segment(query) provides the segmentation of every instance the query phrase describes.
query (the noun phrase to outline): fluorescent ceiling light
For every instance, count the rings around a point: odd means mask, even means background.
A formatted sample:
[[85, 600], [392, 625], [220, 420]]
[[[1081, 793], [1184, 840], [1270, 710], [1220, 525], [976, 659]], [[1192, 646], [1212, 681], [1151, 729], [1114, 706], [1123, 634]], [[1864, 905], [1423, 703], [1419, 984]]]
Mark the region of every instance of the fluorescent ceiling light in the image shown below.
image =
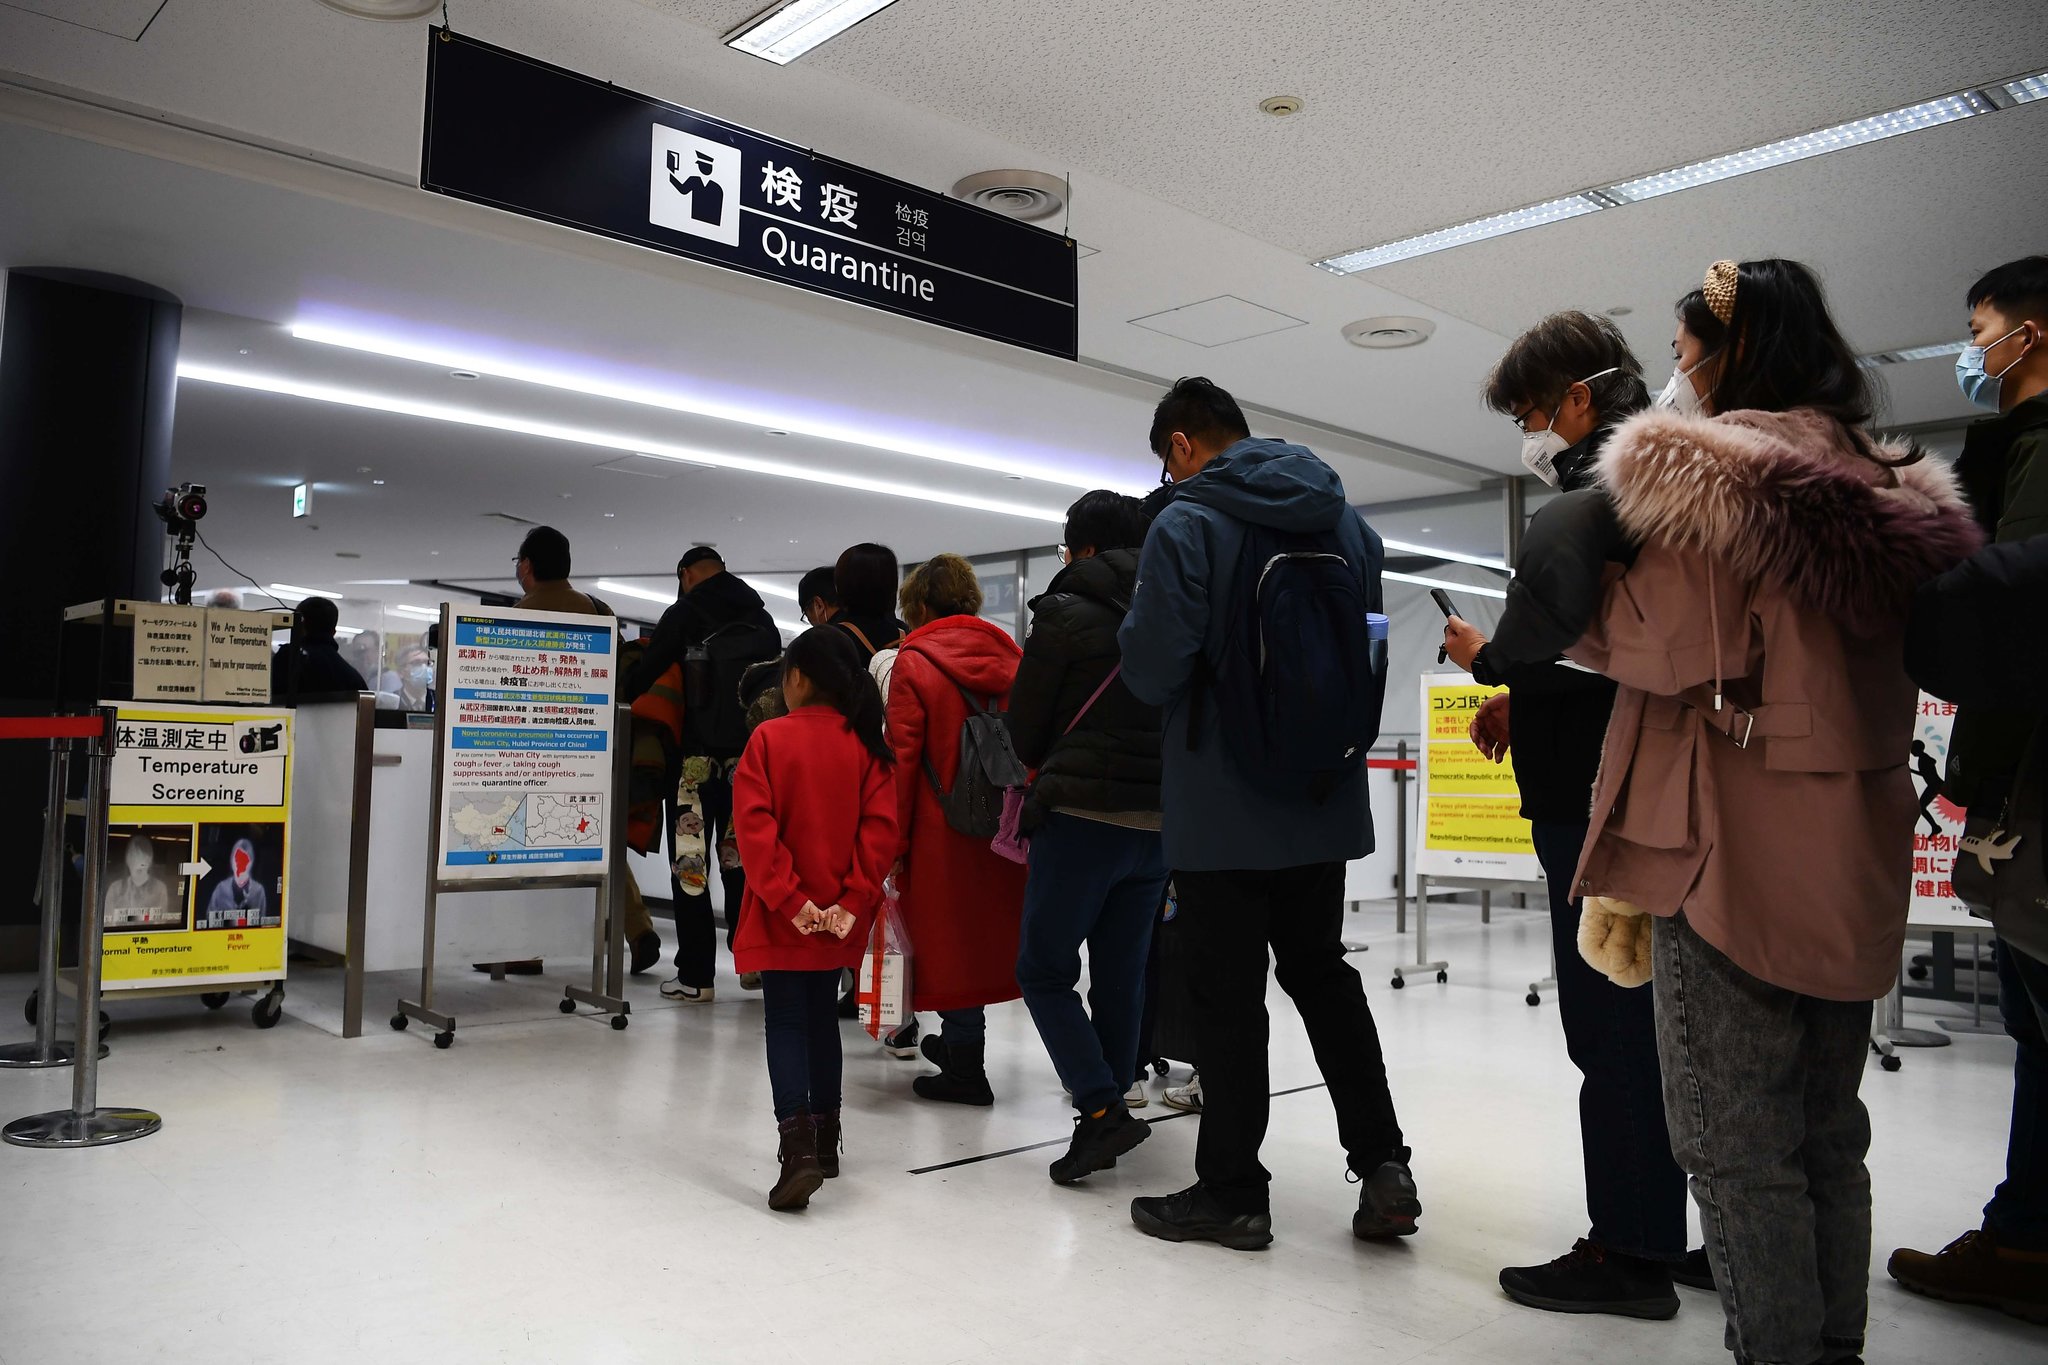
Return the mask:
[[738, 471], [1047, 522], [1064, 524], [1066, 511], [956, 493], [930, 487], [719, 452], [650, 442], [640, 437], [509, 416], [366, 391], [181, 361], [178, 366], [179, 378], [555, 440]]
[[895, 0], [782, 0], [725, 37], [724, 44], [780, 65], [788, 63], [891, 5]]
[[294, 338], [430, 365], [438, 369], [467, 371], [566, 391], [740, 424], [756, 430], [808, 436], [875, 450], [1057, 484], [1086, 491], [1102, 486], [1100, 478], [1056, 471], [949, 445], [886, 437], [847, 424], [819, 421], [699, 398], [683, 398], [662, 390], [606, 381], [565, 371], [478, 356], [447, 348], [315, 323], [296, 323], [290, 329]]
[[1501, 599], [1506, 599], [1507, 593], [1503, 590], [1431, 577], [1383, 570], [1383, 579], [1409, 584]]
[[1320, 267], [1338, 274], [1351, 274], [1385, 264], [1435, 252], [1590, 213], [1606, 206], [1582, 194], [1515, 210], [1356, 251], [1317, 262]]
[[385, 606], [384, 610], [389, 614], [424, 620], [439, 621], [442, 614], [441, 608], [401, 604]]
[[342, 593], [281, 583], [271, 583], [267, 589], [268, 593], [280, 598], [289, 597], [301, 599], [309, 597], [324, 597], [341, 601], [344, 597]]
[[1383, 538], [1382, 543], [1386, 549], [1453, 562], [1459, 562], [1505, 572], [1508, 567], [1504, 560], [1467, 554], [1424, 545]]
[[1879, 366], [1959, 355], [1971, 343], [1960, 340], [1858, 356], [1857, 365], [1867, 368], [1874, 368]]
[[641, 588], [626, 584], [613, 579], [597, 579], [594, 584], [598, 589], [618, 595], [672, 606], [676, 599], [675, 593], [664, 593]]
[[811, 628], [800, 623], [787, 622], [779, 619], [772, 620], [779, 630], [788, 635], [793, 636], [802, 634]]
[[798, 592], [793, 589], [749, 579], [749, 584], [759, 592], [793, 601], [800, 601]]
[[2025, 77], [2006, 83], [1996, 88], [2015, 104], [2028, 103], [2048, 96], [2048, 72]]
[[2048, 96], [2048, 73], [2038, 73], [1981, 89], [1967, 90], [1705, 160], [1320, 260], [1314, 264], [1333, 273], [1349, 274], [1550, 223], [1653, 198], [1983, 114]]

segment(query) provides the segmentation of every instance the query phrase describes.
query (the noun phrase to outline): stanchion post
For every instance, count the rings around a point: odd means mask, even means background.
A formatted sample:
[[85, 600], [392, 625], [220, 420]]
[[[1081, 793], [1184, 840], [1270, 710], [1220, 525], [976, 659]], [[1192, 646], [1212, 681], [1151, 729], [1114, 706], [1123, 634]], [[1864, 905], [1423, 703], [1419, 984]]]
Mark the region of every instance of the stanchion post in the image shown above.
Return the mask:
[[112, 771], [115, 749], [116, 712], [102, 707], [100, 733], [87, 743], [88, 771], [83, 889], [80, 917], [78, 984], [78, 1056], [75, 1064], [72, 1108], [18, 1119], [0, 1131], [0, 1139], [19, 1146], [69, 1148], [106, 1145], [146, 1136], [161, 1129], [161, 1117], [147, 1110], [98, 1107], [97, 1096], [104, 870], [107, 852]]
[[[1411, 776], [1405, 766], [1397, 766], [1394, 770], [1395, 789], [1396, 865], [1395, 879], [1397, 914], [1397, 934], [1406, 933], [1408, 901], [1407, 889], [1408, 875], [1407, 801], [1406, 788]], [[1397, 742], [1397, 763], [1405, 765], [1407, 758], [1406, 739]]]
[[76, 1054], [71, 1044], [55, 1038], [62, 902], [62, 858], [70, 740], [52, 739], [47, 789], [44, 839], [36, 895], [41, 911], [35, 1042], [0, 1048], [0, 1068], [36, 1069], [72, 1065]]

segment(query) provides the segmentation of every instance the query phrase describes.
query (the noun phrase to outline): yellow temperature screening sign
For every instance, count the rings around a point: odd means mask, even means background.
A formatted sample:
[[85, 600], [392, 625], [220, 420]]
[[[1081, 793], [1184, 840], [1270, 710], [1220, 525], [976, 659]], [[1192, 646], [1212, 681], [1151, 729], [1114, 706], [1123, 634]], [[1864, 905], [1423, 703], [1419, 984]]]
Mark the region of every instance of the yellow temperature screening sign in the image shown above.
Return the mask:
[[290, 711], [126, 703], [117, 706], [107, 864], [102, 876], [103, 982], [105, 990], [268, 981], [284, 978], [292, 716]]
[[1485, 702], [1503, 690], [1478, 685], [1466, 674], [1424, 674], [1421, 679], [1422, 742], [1418, 773], [1419, 834], [1416, 871], [1429, 877], [1524, 881], [1542, 878], [1527, 822], [1520, 814], [1520, 799], [1511, 758], [1495, 765], [1470, 740], [1471, 723]]

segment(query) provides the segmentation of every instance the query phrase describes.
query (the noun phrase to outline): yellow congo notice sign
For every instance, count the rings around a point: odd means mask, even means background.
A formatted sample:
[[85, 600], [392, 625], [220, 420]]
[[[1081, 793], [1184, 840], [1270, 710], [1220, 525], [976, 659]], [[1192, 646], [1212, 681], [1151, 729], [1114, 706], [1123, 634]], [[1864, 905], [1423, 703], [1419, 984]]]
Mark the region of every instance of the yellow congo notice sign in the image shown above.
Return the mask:
[[1523, 817], [1511, 759], [1496, 765], [1479, 752], [1468, 735], [1471, 722], [1485, 702], [1503, 689], [1480, 686], [1464, 673], [1421, 676], [1422, 742], [1418, 773], [1419, 833], [1416, 870], [1423, 875], [1450, 880], [1537, 881], [1543, 876]]
[[110, 991], [172, 985], [221, 985], [282, 979], [285, 974], [291, 712], [282, 710], [144, 704], [118, 703], [107, 865], [103, 872], [103, 988]]

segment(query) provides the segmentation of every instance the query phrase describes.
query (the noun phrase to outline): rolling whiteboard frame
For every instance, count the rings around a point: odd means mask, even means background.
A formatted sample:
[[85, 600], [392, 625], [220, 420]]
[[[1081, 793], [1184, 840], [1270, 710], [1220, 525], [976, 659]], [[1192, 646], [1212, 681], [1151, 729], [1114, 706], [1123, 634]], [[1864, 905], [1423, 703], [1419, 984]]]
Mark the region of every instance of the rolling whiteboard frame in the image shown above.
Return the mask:
[[[437, 1029], [436, 1046], [451, 1046], [457, 1019], [433, 1008], [438, 896], [451, 893], [588, 886], [596, 890], [590, 987], [565, 986], [561, 1012], [572, 1013], [579, 1002], [612, 1015], [613, 1029], [625, 1028], [631, 1004], [623, 998], [624, 886], [611, 872], [625, 846], [626, 800], [630, 775], [631, 745], [620, 738], [630, 735], [631, 709], [607, 703], [611, 785], [607, 800], [607, 820], [611, 827], [597, 871], [536, 872], [486, 878], [445, 879], [442, 874], [445, 761], [454, 709], [446, 699], [452, 688], [452, 675], [445, 665], [454, 634], [456, 608], [443, 603], [434, 675], [444, 698], [435, 717], [420, 991], [418, 1000], [400, 999], [390, 1024], [400, 1030], [413, 1018]], [[459, 614], [560, 625], [586, 631], [593, 620], [604, 619], [613, 633], [612, 666], [605, 691], [615, 702], [617, 677], [616, 628], [611, 619], [500, 608], [464, 607]]]

